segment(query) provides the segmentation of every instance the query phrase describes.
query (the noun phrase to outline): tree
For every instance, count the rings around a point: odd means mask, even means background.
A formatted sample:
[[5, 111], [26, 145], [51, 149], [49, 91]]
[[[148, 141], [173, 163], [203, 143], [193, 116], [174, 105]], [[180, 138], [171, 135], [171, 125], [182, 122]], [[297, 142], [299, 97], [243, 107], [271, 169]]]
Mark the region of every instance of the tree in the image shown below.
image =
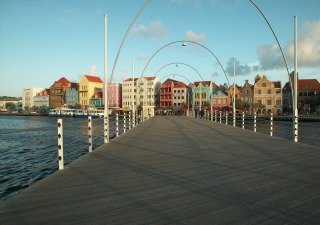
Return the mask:
[[15, 104], [11, 102], [7, 102], [6, 104], [5, 102], [5, 108], [9, 111], [15, 111], [16, 109], [16, 108]]

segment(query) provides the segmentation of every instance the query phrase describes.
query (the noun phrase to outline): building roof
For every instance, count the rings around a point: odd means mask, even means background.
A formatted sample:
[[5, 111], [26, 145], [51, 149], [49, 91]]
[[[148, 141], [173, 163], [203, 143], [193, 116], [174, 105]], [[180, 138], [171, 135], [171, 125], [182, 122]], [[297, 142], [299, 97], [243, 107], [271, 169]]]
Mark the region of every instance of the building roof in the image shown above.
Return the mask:
[[151, 77], [144, 77], [145, 79], [149, 80], [153, 80], [157, 77], [153, 76]]
[[[298, 82], [298, 89], [301, 90], [320, 90], [320, 84], [318, 80], [316, 79], [299, 79]], [[283, 90], [286, 91], [291, 91], [291, 87], [290, 82], [287, 82], [284, 86]]]
[[103, 82], [100, 77], [88, 75], [85, 75], [86, 79], [91, 82], [99, 83], [103, 83]]
[[175, 84], [174, 87], [175, 88], [188, 88], [188, 87], [185, 83], [181, 82], [179, 82]]
[[61, 77], [60, 79], [55, 82], [55, 83], [59, 83], [60, 86], [65, 87], [69, 86], [70, 83], [71, 82], [64, 77]]
[[209, 81], [196, 81], [198, 82], [194, 82], [194, 84], [196, 87], [200, 85], [200, 82], [202, 86], [211, 86], [209, 85], [213, 82]]
[[320, 90], [320, 84], [318, 80], [316, 79], [299, 79], [298, 82], [298, 89], [305, 90]]
[[172, 78], [169, 78], [165, 80], [162, 84], [163, 85], [165, 85], [173, 83], [175, 84], [179, 82], [179, 81], [171, 79]]
[[281, 81], [273, 81], [274, 87], [277, 88], [281, 88]]
[[[129, 78], [125, 80], [122, 82], [126, 82], [133, 81], [133, 79], [131, 78]], [[137, 81], [138, 79], [139, 78], [134, 78], [134, 81]]]

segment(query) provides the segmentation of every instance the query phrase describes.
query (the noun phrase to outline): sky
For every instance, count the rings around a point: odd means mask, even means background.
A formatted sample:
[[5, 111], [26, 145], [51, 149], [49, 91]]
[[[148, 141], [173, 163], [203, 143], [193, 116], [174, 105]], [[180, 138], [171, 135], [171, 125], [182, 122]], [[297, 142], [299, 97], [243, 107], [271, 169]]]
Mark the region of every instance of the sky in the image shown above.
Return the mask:
[[[107, 15], [107, 79], [120, 83], [134, 74], [135, 77], [156, 75], [162, 83], [167, 78], [184, 81], [186, 83], [203, 80], [210, 80], [218, 84], [228, 83], [232, 84], [234, 80], [240, 86], [248, 79], [252, 85], [257, 74], [264, 75], [272, 81], [281, 81], [283, 86], [288, 80], [288, 73], [275, 38], [263, 17], [249, 0], [153, 0], [149, 1], [139, 0], [0, 0], [0, 96], [21, 96], [23, 88], [39, 87], [48, 88], [57, 80], [63, 76], [73, 82], [78, 82], [84, 74], [97, 75], [104, 79], [104, 16]], [[298, 66], [299, 78], [317, 78], [320, 82], [320, 0], [255, 0], [273, 28], [285, 55], [289, 71], [293, 70], [294, 15], [298, 17]], [[140, 13], [129, 31], [129, 27], [140, 9]], [[233, 65], [234, 60], [236, 65], [234, 78]], [[119, 57], [115, 65], [115, 60], [118, 53]], [[127, 31], [128, 35], [124, 38]]]

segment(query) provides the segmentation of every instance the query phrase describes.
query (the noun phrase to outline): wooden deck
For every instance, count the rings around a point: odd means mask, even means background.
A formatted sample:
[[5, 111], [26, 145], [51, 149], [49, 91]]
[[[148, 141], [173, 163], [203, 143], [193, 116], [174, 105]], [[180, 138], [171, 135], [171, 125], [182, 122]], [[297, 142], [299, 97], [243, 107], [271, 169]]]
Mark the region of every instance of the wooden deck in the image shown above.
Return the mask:
[[320, 149], [305, 144], [297, 143], [213, 122], [191, 118], [167, 116], [168, 117], [155, 117], [143, 123], [126, 133], [79, 159], [65, 168], [40, 181], [8, 200], [0, 204], [0, 224], [52, 224], [56, 225], [71, 224], [215, 224], [320, 224]]

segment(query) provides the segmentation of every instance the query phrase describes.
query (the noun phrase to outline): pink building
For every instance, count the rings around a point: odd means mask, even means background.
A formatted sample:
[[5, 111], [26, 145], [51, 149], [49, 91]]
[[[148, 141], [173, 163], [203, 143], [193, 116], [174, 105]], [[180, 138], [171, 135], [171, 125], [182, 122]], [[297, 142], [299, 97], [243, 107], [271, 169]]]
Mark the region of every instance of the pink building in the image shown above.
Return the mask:
[[108, 86], [108, 91], [109, 97], [108, 95], [109, 103], [109, 107], [112, 108], [122, 108], [122, 84], [114, 83], [109, 83]]

